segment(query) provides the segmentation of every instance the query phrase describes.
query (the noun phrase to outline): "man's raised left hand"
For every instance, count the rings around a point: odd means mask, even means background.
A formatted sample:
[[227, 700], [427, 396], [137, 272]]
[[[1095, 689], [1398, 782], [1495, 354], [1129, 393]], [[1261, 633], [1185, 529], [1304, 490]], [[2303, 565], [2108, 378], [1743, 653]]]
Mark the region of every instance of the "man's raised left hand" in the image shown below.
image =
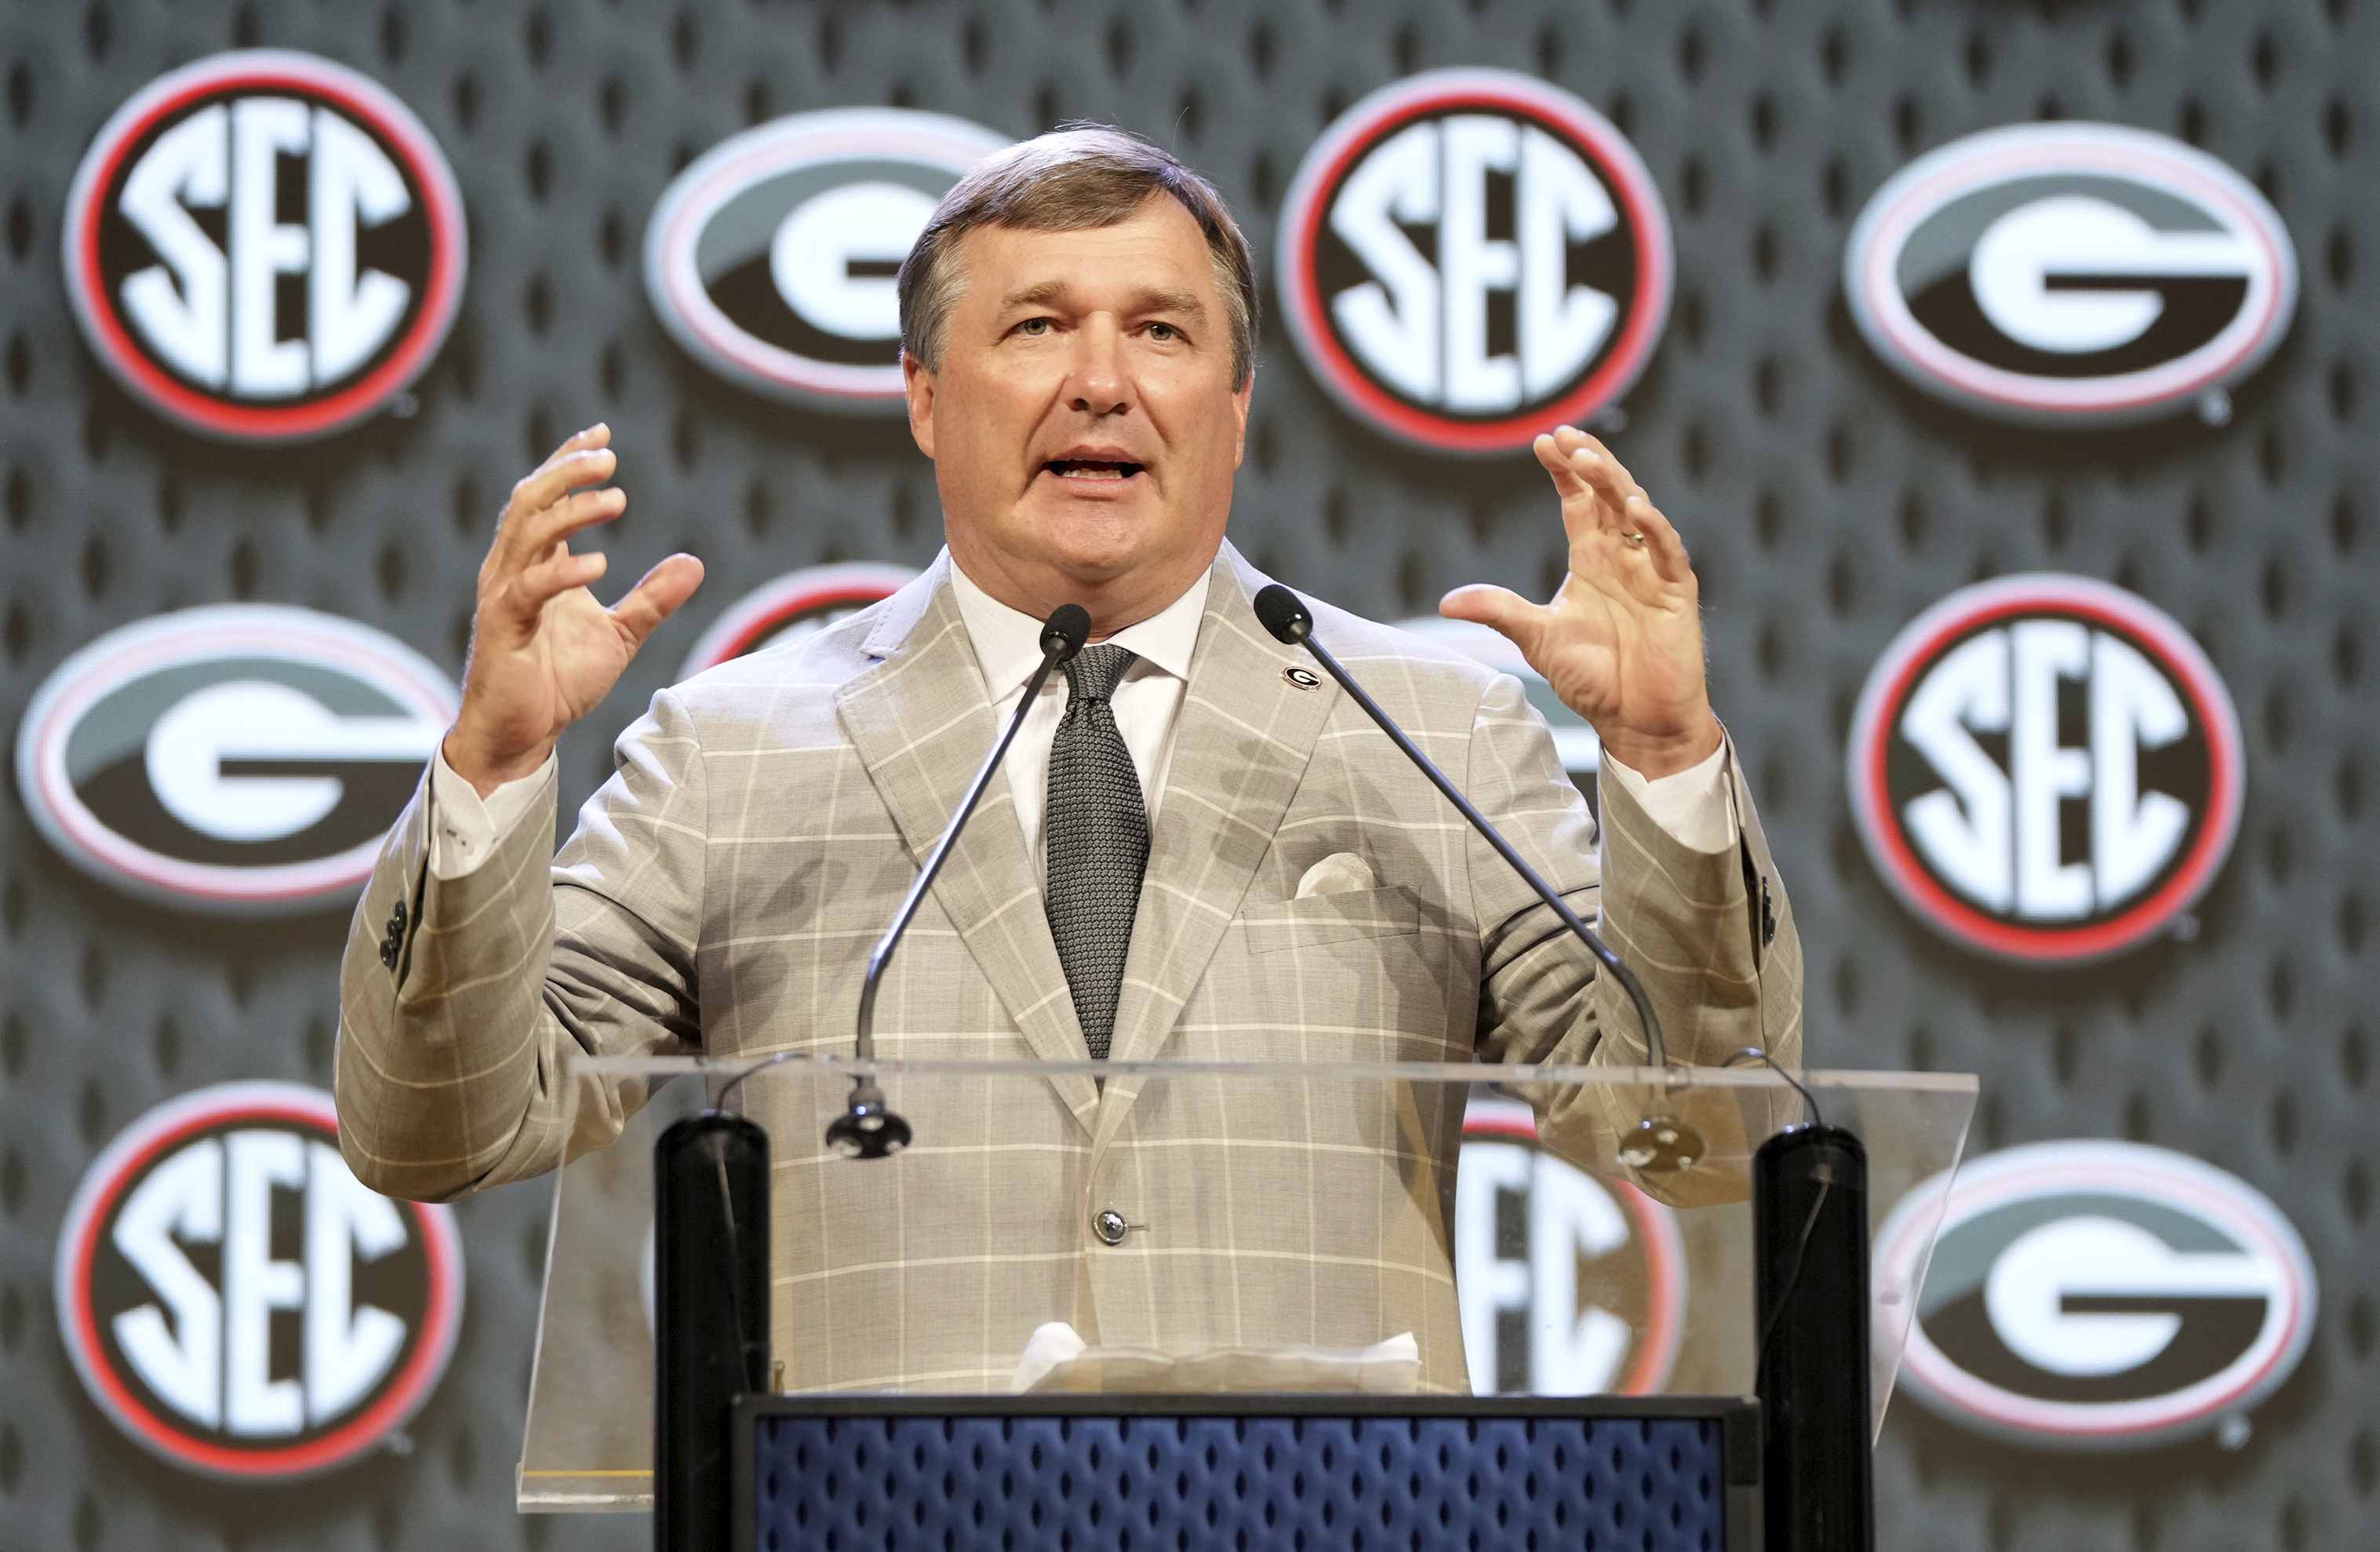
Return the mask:
[[1595, 726], [1607, 755], [1650, 779], [1686, 770], [1710, 755], [1722, 737], [1707, 698], [1697, 581], [1681, 537], [1600, 441], [1570, 426], [1536, 438], [1533, 448], [1556, 486], [1569, 544], [1569, 572], [1550, 604], [1536, 605], [1510, 590], [1478, 583], [1455, 590], [1441, 602], [1442, 615], [1488, 625], [1512, 641], [1563, 703]]

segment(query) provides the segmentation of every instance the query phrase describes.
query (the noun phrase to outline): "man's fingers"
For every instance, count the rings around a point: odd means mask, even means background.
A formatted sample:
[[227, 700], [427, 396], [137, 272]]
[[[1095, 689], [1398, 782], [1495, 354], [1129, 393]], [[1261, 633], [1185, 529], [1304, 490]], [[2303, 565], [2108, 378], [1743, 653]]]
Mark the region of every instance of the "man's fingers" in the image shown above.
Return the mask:
[[566, 458], [584, 450], [602, 448], [608, 446], [611, 434], [607, 423], [599, 422], [566, 438], [533, 472], [541, 472]]
[[1504, 588], [1487, 584], [1473, 584], [1453, 590], [1443, 598], [1439, 610], [1442, 617], [1487, 625], [1513, 642], [1526, 656], [1534, 652], [1546, 609]]
[[524, 565], [588, 529], [616, 519], [626, 507], [626, 494], [616, 487], [577, 492], [529, 516], [521, 523], [516, 545]]
[[1573, 441], [1567, 446], [1560, 432], [1570, 432], [1572, 436], [1578, 434], [1564, 426], [1557, 434], [1538, 435], [1533, 443], [1533, 452], [1549, 474], [1559, 497], [1566, 503], [1574, 496], [1585, 494], [1591, 488], [1572, 465], [1571, 453], [1576, 445]]
[[543, 606], [565, 592], [589, 585], [607, 570], [608, 558], [601, 551], [575, 555], [564, 552], [522, 570], [505, 588], [502, 597], [506, 607], [524, 628], [532, 626]]
[[534, 507], [510, 507], [490, 554], [489, 565], [496, 574], [511, 573], [543, 557], [555, 544], [590, 526], [618, 518], [626, 507], [625, 492], [608, 486], [557, 495], [550, 502]]
[[600, 424], [567, 440], [533, 470], [516, 483], [507, 503], [507, 513], [534, 510], [556, 499], [565, 491], [610, 478], [616, 468], [616, 455], [609, 449], [609, 428]]
[[1594, 531], [1632, 532], [1624, 509], [1630, 498], [1644, 494], [1621, 463], [1597, 439], [1567, 424], [1536, 438], [1532, 448], [1552, 480], [1560, 498], [1566, 532], [1573, 544]]
[[628, 636], [632, 651], [640, 646], [653, 629], [685, 602], [703, 580], [704, 568], [699, 558], [678, 552], [656, 565], [608, 612]]
[[516, 483], [508, 501], [506, 511], [508, 523], [552, 505], [572, 490], [599, 484], [612, 478], [617, 468], [617, 456], [605, 446], [568, 450]]
[[1691, 576], [1691, 563], [1682, 539], [1670, 520], [1640, 493], [1630, 496], [1622, 508], [1623, 531], [1642, 533], [1646, 538], [1643, 548], [1662, 580], [1673, 584], [1685, 582]]
[[1580, 434], [1578, 443], [1569, 455], [1569, 465], [1583, 483], [1603, 497], [1615, 511], [1632, 495], [1644, 494], [1621, 463], [1594, 438]]

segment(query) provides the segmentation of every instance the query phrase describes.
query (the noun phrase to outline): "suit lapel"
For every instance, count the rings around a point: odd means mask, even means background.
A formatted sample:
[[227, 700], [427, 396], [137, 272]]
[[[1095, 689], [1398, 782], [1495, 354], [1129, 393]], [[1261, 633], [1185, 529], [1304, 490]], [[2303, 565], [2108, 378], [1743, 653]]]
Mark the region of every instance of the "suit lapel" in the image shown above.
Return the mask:
[[[1133, 933], [1111, 1052], [1120, 1061], [1159, 1056], [1183, 1006], [1208, 969], [1297, 788], [1340, 692], [1327, 678], [1311, 690], [1290, 682], [1282, 670], [1311, 662], [1304, 652], [1271, 640], [1255, 617], [1249, 599], [1268, 581], [1226, 544], [1214, 568]], [[1118, 1112], [1130, 1097], [1111, 1083], [1109, 1110]]]
[[[947, 553], [896, 599], [863, 649], [883, 661], [848, 682], [836, 697], [843, 727], [916, 861], [920, 864], [941, 837], [997, 730], [973, 644], [950, 584]], [[1041, 897], [1005, 779], [995, 779], [932, 887], [932, 897], [962, 938], [1036, 1056], [1046, 1061], [1083, 1061], [1088, 1057], [1047, 923]], [[1054, 1080], [1062, 1098], [1087, 1128], [1099, 1103], [1096, 1087], [1087, 1076]]]

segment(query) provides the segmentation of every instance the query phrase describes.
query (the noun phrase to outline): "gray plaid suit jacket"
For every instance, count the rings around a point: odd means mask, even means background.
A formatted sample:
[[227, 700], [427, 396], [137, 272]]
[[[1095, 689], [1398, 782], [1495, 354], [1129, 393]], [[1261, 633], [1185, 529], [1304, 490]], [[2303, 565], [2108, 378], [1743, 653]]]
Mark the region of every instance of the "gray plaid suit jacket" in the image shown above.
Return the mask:
[[[522, 824], [468, 877], [430, 876], [428, 782], [395, 827], [356, 916], [345, 963], [336, 1088], [344, 1153], [362, 1180], [394, 1194], [441, 1199], [543, 1171], [618, 1134], [634, 1096], [582, 1106], [567, 1137], [560, 1098], [569, 1053], [847, 1051], [864, 960], [994, 736], [994, 716], [943, 558], [892, 598], [801, 642], [748, 655], [661, 693], [617, 744], [617, 770], [549, 862], [550, 822]], [[999, 1388], [1035, 1324], [1067, 1318], [1094, 1344], [1180, 1350], [1295, 1343], [1352, 1347], [1414, 1331], [1430, 1387], [1465, 1385], [1449, 1247], [1461, 1095], [1285, 1084], [1276, 1104], [1249, 1085], [1079, 1078], [997, 1085], [998, 1098], [915, 1084], [895, 1095], [919, 1143], [892, 1165], [823, 1158], [815, 1118], [775, 1128], [775, 1332], [793, 1388]], [[1283, 673], [1310, 660], [1263, 631], [1249, 601], [1266, 580], [1227, 545], [1217, 559], [1150, 853], [1112, 1042], [1114, 1058], [1642, 1062], [1644, 1045], [1625, 1000], [1528, 890], [1327, 678], [1309, 689]], [[1601, 837], [1516, 681], [1422, 640], [1318, 605], [1318, 634], [1522, 850], [1636, 967], [1662, 1012], [1673, 1057], [1707, 1063], [1755, 1043], [1799, 1061], [1801, 964], [1791, 916], [1731, 750], [1726, 759], [1743, 840], [1717, 855], [1687, 849], [1609, 783]], [[1006, 783], [994, 782], [894, 960], [879, 1002], [879, 1049], [891, 1057], [1081, 1060], [1087, 1057]], [[1378, 889], [1294, 898], [1310, 865], [1342, 850], [1370, 863]], [[1144, 1228], [1111, 1249], [1090, 1231], [1104, 1206]], [[381, 930], [403, 901], [406, 922], [385, 966]]]

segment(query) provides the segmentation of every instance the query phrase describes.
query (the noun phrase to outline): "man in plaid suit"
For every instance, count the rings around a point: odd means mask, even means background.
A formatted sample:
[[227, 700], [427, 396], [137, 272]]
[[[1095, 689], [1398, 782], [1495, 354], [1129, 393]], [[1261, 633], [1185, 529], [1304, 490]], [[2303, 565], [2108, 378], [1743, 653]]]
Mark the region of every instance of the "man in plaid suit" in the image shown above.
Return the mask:
[[[604, 557], [570, 552], [570, 536], [624, 509], [605, 427], [581, 432], [516, 488], [484, 568], [462, 714], [383, 851], [348, 945], [336, 1083], [343, 1150], [360, 1179], [391, 1193], [441, 1199], [542, 1171], [617, 1134], [625, 1101], [562, 1106], [570, 1053], [844, 1051], [866, 957], [1038, 661], [1038, 622], [1062, 602], [1087, 608], [1106, 678], [1051, 679], [894, 961], [878, 1008], [879, 1049], [888, 1057], [1643, 1062], [1642, 1032], [1611, 980], [1335, 687], [1257, 625], [1249, 600], [1265, 580], [1223, 539], [1253, 386], [1257, 293], [1246, 243], [1213, 189], [1166, 153], [1111, 130], [1070, 130], [995, 154], [947, 196], [900, 275], [910, 423], [943, 495], [948, 549], [898, 595], [807, 640], [733, 662], [657, 695], [559, 856], [550, 859], [558, 734], [600, 702], [641, 642], [700, 581], [700, 562], [674, 555], [608, 609], [589, 593]], [[1449, 1247], [1460, 1094], [1087, 1076], [903, 1090], [919, 1144], [889, 1166], [832, 1159], [808, 1113], [774, 1130], [777, 1346], [795, 1388], [998, 1387], [1035, 1325], [1062, 1318], [1097, 1345], [1175, 1351], [1296, 1343], [1354, 1347], [1413, 1331], [1429, 1387], [1464, 1386]], [[1566, 426], [1536, 440], [1570, 541], [1570, 577], [1547, 606], [1485, 586], [1451, 593], [1443, 611], [1500, 629], [1603, 738], [1600, 832], [1511, 676], [1318, 604], [1316, 633], [1643, 976], [1678, 1059], [1709, 1063], [1749, 1045], [1799, 1060], [1801, 965], [1792, 923], [1735, 756], [1706, 701], [1695, 580], [1678, 533], [1599, 442]]]

